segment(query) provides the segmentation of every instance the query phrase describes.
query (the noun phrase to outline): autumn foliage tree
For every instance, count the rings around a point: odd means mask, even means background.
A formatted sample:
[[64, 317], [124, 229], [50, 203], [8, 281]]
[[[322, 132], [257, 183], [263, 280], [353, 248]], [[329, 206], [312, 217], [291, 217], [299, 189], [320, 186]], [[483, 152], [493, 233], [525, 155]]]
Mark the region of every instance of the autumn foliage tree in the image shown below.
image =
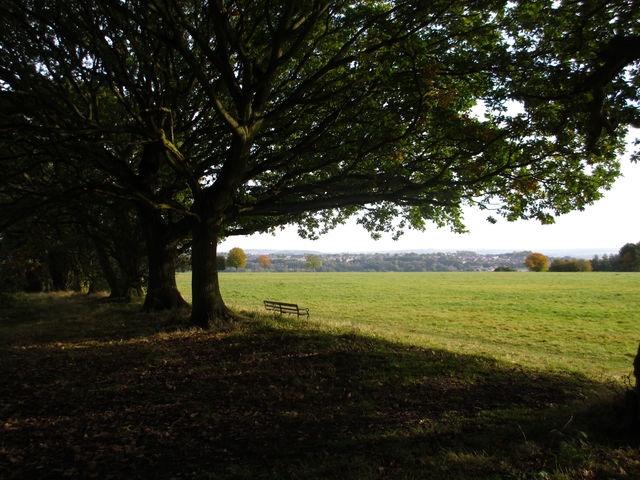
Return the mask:
[[268, 255], [259, 255], [258, 258], [258, 262], [259, 266], [266, 269], [267, 268], [271, 265], [271, 261]]
[[226, 266], [237, 269], [244, 268], [247, 262], [247, 257], [244, 251], [240, 247], [235, 247], [230, 250], [227, 255], [226, 262]]
[[530, 253], [525, 259], [524, 265], [531, 271], [539, 272], [543, 272], [549, 270], [550, 260], [548, 257], [540, 253]]

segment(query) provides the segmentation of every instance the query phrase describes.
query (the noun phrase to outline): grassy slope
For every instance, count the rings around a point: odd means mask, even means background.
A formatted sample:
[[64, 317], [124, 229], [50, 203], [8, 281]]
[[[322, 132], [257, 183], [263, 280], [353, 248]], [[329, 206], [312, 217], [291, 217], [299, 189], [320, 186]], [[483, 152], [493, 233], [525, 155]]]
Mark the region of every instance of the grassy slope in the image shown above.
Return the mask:
[[[640, 339], [640, 275], [632, 273], [395, 273], [320, 273], [276, 274], [224, 273], [221, 277], [223, 295], [228, 303], [237, 308], [259, 311], [263, 299], [296, 302], [311, 309], [311, 319], [323, 324], [355, 326], [365, 332], [371, 332], [415, 345], [449, 349], [455, 352], [481, 354], [538, 368], [582, 372], [596, 379], [623, 378], [631, 373], [631, 363]], [[180, 274], [178, 280], [182, 291], [189, 297], [190, 274]]]

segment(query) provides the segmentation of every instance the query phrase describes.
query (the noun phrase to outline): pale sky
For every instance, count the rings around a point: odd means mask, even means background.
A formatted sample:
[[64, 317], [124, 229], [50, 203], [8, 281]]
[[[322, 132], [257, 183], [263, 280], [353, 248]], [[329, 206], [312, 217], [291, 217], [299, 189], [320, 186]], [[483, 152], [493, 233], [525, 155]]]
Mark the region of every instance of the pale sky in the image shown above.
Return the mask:
[[626, 242], [640, 243], [640, 217], [637, 212], [640, 205], [640, 164], [631, 163], [627, 155], [621, 161], [623, 174], [601, 200], [581, 212], [574, 212], [557, 218], [554, 225], [542, 225], [534, 221], [524, 221], [508, 222], [499, 216], [497, 225], [486, 222], [488, 213], [473, 209], [467, 209], [465, 216], [468, 233], [458, 234], [433, 226], [422, 232], [409, 230], [397, 241], [392, 240], [391, 235], [387, 234], [377, 241], [372, 239], [364, 229], [353, 222], [338, 228], [314, 241], [302, 239], [297, 236], [295, 227], [289, 227], [275, 235], [259, 234], [243, 237], [232, 237], [220, 244], [218, 250], [223, 253], [234, 247], [239, 247], [245, 250], [310, 250], [328, 253], [431, 249], [444, 251], [453, 250], [499, 250], [518, 251], [525, 250], [538, 251], [566, 249], [608, 249], [616, 253]]

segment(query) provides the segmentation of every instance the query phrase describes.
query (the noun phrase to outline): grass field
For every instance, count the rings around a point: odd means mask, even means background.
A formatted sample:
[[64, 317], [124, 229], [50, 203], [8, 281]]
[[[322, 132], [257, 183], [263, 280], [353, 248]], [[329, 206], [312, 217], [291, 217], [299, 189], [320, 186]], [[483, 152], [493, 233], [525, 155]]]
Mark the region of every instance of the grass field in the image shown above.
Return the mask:
[[[640, 479], [640, 439], [627, 414], [623, 385], [609, 380], [628, 371], [638, 334], [638, 275], [506, 274], [223, 274], [222, 281], [226, 301], [245, 312], [245, 321], [222, 332], [189, 329], [188, 312], [143, 313], [139, 304], [112, 303], [99, 296], [72, 294], [34, 294], [3, 298], [0, 311], [0, 479], [264, 479], [605, 480]], [[264, 298], [297, 302], [312, 309], [311, 321], [258, 314]], [[188, 274], [179, 277], [183, 289], [188, 288]]]
[[[311, 309], [311, 321], [330, 326], [348, 326], [389, 339], [426, 347], [442, 348], [461, 353], [481, 354], [537, 368], [585, 373], [595, 379], [624, 379], [632, 370], [632, 362], [640, 341], [640, 274], [628, 273], [288, 273], [242, 273], [226, 272], [221, 275], [221, 286], [224, 298], [231, 307], [247, 310], [262, 310], [262, 300], [267, 299], [297, 303]], [[179, 288], [190, 301], [190, 273], [178, 275]]]

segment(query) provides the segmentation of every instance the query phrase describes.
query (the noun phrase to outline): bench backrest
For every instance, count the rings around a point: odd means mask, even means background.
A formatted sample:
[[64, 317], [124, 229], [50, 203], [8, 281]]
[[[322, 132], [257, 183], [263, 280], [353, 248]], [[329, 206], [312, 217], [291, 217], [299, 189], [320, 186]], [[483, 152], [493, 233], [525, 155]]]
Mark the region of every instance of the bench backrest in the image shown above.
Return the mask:
[[265, 308], [270, 309], [274, 309], [284, 311], [294, 311], [298, 312], [299, 308], [297, 304], [284, 303], [280, 302], [270, 301], [265, 300], [264, 302]]

